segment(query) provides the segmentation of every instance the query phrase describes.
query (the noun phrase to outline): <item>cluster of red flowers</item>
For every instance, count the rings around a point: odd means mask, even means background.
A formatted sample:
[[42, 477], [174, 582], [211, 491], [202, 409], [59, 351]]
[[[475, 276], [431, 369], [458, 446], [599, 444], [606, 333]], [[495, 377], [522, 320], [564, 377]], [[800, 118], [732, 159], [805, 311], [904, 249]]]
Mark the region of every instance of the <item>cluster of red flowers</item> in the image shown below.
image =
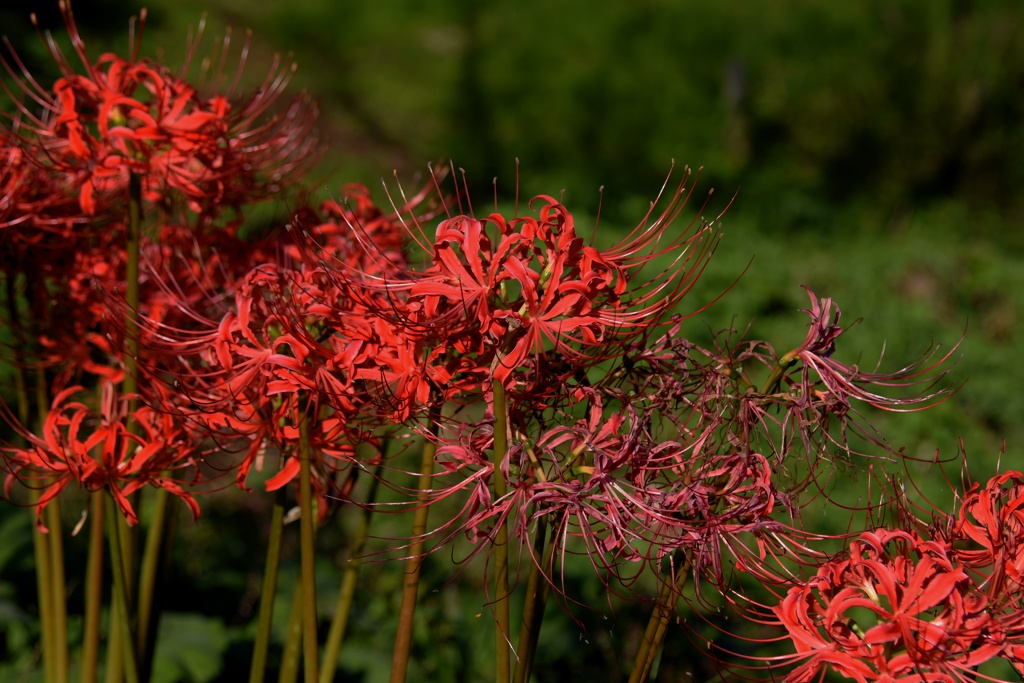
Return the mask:
[[1024, 551], [1022, 507], [1024, 503], [1024, 474], [1008, 471], [970, 489], [955, 512], [936, 522], [929, 530], [880, 530], [862, 533], [845, 554], [822, 565], [814, 576], [791, 589], [774, 611], [797, 649], [796, 659], [803, 662], [785, 678], [792, 683], [815, 680], [828, 668], [856, 681], [976, 681], [979, 665], [1000, 657], [1024, 674], [1024, 614], [1020, 590]]
[[[359, 443], [373, 441], [373, 431], [391, 414], [373, 408], [403, 392], [400, 381], [417, 366], [403, 335], [391, 324], [368, 311], [369, 302], [356, 294], [326, 261], [370, 278], [387, 278], [401, 265], [376, 259], [382, 253], [399, 260], [401, 251], [392, 249], [402, 225], [369, 203], [365, 187], [346, 187], [353, 200], [353, 208], [342, 208], [332, 200], [322, 207], [328, 219], [307, 228], [306, 243], [289, 245], [278, 260], [268, 260], [240, 276], [219, 303], [220, 318], [210, 318], [192, 308], [190, 334], [163, 324], [152, 324], [154, 346], [180, 360], [173, 372], [182, 416], [216, 440], [221, 451], [242, 451], [245, 457], [230, 464], [239, 485], [244, 487], [253, 464], [271, 445], [285, 457], [281, 471], [266, 482], [268, 490], [279, 488], [297, 477], [298, 426], [305, 421], [310, 428], [311, 445], [321, 468], [314, 485], [321, 499], [320, 513], [325, 515], [334, 474], [349, 463]], [[343, 228], [357, 224], [377, 251], [369, 252]], [[315, 212], [304, 210], [304, 219], [320, 221]]]
[[[256, 95], [215, 94], [205, 97], [181, 75], [139, 56], [134, 40], [127, 59], [109, 53], [92, 62], [85, 49], [68, 3], [60, 4], [82, 74], [76, 69], [47, 34], [45, 42], [62, 74], [49, 88], [32, 78], [16, 53], [0, 58], [17, 93], [6, 90], [16, 105], [8, 126], [0, 134], [0, 152], [4, 162], [0, 177], [0, 249], [6, 289], [6, 319], [16, 338], [12, 359], [21, 374], [33, 370], [48, 387], [52, 402], [37, 406], [38, 438], [19, 426], [26, 445], [5, 447], [8, 492], [17, 480], [41, 490], [39, 510], [72, 480], [89, 489], [109, 488], [130, 521], [136, 518], [126, 496], [148, 482], [177, 494], [199, 512], [186, 487], [196, 481], [202, 434], [195, 423], [182, 419], [182, 398], [160, 380], [176, 362], [153, 335], [154, 324], [141, 331], [125, 323], [128, 315], [180, 330], [195, 329], [194, 311], [216, 309], [223, 292], [259, 258], [261, 248], [236, 238], [242, 208], [288, 186], [314, 158], [316, 110], [305, 96], [296, 97], [283, 114], [268, 113], [288, 82], [292, 65], [275, 66]], [[136, 311], [125, 308], [129, 262], [126, 243], [132, 200], [157, 211], [162, 221], [143, 230], [140, 250], [143, 272], [138, 278], [139, 298]], [[127, 340], [138, 341], [139, 393], [125, 394]], [[32, 422], [25, 397], [19, 395], [21, 421]]]
[[[5, 483], [7, 496], [14, 481], [43, 489], [36, 505], [40, 516], [49, 502], [73, 482], [91, 490], [108, 489], [131, 525], [139, 521], [129, 497], [147, 483], [162, 488], [182, 499], [197, 517], [200, 511], [196, 500], [174, 477], [181, 468], [194, 465], [196, 442], [169, 415], [147, 407], [137, 408], [128, 415], [128, 402], [111, 382], [103, 382], [99, 410], [92, 409], [73, 397], [87, 393], [83, 387], [70, 387], [56, 396], [38, 436], [26, 430], [20, 430], [28, 445], [10, 452], [6, 462], [10, 472]], [[8, 422], [17, 425], [16, 421], [8, 415]], [[129, 423], [136, 427], [128, 430]]]
[[[196, 498], [208, 478], [228, 473], [242, 489], [269, 456], [282, 463], [264, 482], [269, 491], [295, 482], [308, 444], [320, 518], [345, 491], [338, 478], [381, 462], [384, 479], [403, 468], [376, 448], [402, 426], [430, 441], [439, 470], [410, 506], [453, 501], [455, 511], [426, 533], [436, 547], [460, 533], [488, 554], [506, 525], [524, 549], [543, 527], [556, 551], [532, 558], [559, 596], [572, 601], [559, 574], [567, 555], [584, 553], [610, 588], [635, 586], [634, 577], [651, 569], [665, 580], [685, 564], [706, 585], [728, 592], [730, 566], [770, 582], [791, 582], [794, 563], [819, 565], [814, 579], [794, 585], [775, 613], [799, 649], [790, 681], [809, 681], [827, 667], [858, 680], [947, 680], [997, 655], [1017, 663], [1024, 652], [1016, 597], [1024, 567], [1018, 508], [1024, 499], [1024, 475], [1012, 474], [969, 492], [955, 518], [928, 538], [917, 531], [879, 531], [861, 535], [842, 558], [824, 558], [809, 547], [798, 517], [808, 496], [828, 490], [829, 461], [853, 458], [852, 433], [878, 446], [884, 457], [899, 455], [866, 423], [861, 405], [896, 411], [924, 409], [947, 394], [930, 388], [947, 356], [888, 373], [866, 372], [833, 358], [842, 331], [838, 306], [809, 292], [810, 331], [802, 344], [781, 356], [765, 341], [745, 340], [702, 348], [685, 337], [676, 308], [703, 271], [715, 244], [714, 222], [696, 222], [673, 238], [668, 231], [694, 189], [688, 173], [622, 242], [603, 250], [579, 237], [571, 211], [550, 196], [536, 196], [525, 215], [494, 212], [482, 219], [449, 210], [438, 180], [391, 212], [379, 209], [363, 186], [346, 186], [343, 201], [301, 208], [275, 239], [249, 243], [238, 238], [238, 210], [292, 184], [309, 161], [314, 108], [299, 97], [279, 116], [267, 113], [287, 82], [288, 67], [275, 67], [255, 96], [206, 95], [159, 63], [108, 54], [90, 61], [66, 3], [62, 5], [82, 74], [48, 41], [62, 75], [50, 89], [30, 78], [14, 54], [5, 64], [25, 100], [0, 140], [0, 237], [10, 325], [17, 330], [16, 365], [48, 379], [52, 401], [39, 409], [39, 433], [17, 427], [24, 443], [2, 447], [9, 498], [17, 482], [38, 490], [40, 511], [71, 484], [109, 491], [130, 523], [138, 522], [132, 493], [147, 485], [164, 488], [200, 514]], [[124, 244], [133, 202], [159, 208], [160, 222], [143, 232], [137, 283]], [[672, 265], [652, 276], [642, 272], [664, 256]], [[414, 243], [426, 254], [421, 267], [407, 251]], [[138, 285], [138, 305], [125, 301], [130, 285]], [[439, 217], [433, 237], [421, 225]]]
[[[51, 38], [47, 42], [52, 58], [63, 74], [51, 87], [43, 87], [32, 78], [15, 53], [3, 63], [18, 89], [30, 100], [30, 104], [8, 92], [18, 105], [17, 136], [29, 141], [31, 158], [43, 166], [52, 184], [44, 189], [32, 182], [34, 188], [57, 197], [76, 195], [82, 213], [91, 217], [109, 210], [110, 203], [123, 203], [131, 173], [141, 178], [146, 200], [171, 206], [177, 194], [186, 199], [190, 210], [200, 215], [242, 205], [280, 189], [282, 181], [308, 164], [316, 144], [307, 100], [296, 99], [286, 114], [270, 117], [264, 114], [288, 83], [291, 64], [273, 69], [255, 96], [232, 101], [230, 93], [201, 97], [197, 88], [161, 64], [138, 58], [138, 43], [133, 40], [127, 60], [109, 52], [93, 62], [87, 54], [68, 3], [62, 0], [61, 5], [74, 50], [85, 71], [79, 74]], [[138, 32], [142, 33], [145, 16], [143, 12]]]

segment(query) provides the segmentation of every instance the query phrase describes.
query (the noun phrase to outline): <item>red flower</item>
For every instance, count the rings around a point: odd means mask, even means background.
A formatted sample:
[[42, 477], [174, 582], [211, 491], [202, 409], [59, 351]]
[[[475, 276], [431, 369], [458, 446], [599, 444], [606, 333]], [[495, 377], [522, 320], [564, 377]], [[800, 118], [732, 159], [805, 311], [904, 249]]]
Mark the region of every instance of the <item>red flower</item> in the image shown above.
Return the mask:
[[[311, 133], [316, 108], [304, 98], [297, 99], [283, 115], [267, 115], [267, 110], [291, 78], [292, 66], [276, 63], [259, 93], [233, 104], [226, 95], [202, 98], [196, 89], [162, 65], [138, 58], [138, 45], [132, 45], [129, 59], [106, 53], [94, 62], [89, 58], [68, 3], [60, 3], [73, 47], [85, 71], [78, 74], [53, 40], [46, 43], [63, 75], [48, 89], [28, 76], [16, 55], [4, 63], [15, 84], [43, 109], [40, 114], [24, 102], [17, 105], [22, 118], [17, 128], [22, 144], [36, 162], [53, 171], [78, 198], [82, 213], [92, 216], [106, 209], [108, 203], [121, 204], [130, 173], [142, 178], [143, 193], [149, 200], [170, 206], [177, 195], [184, 197], [191, 212], [209, 216], [280, 190], [284, 179], [308, 167], [315, 157], [316, 136]], [[198, 40], [190, 46], [190, 59], [198, 44]]]
[[[629, 238], [606, 252], [585, 244], [576, 232], [571, 212], [550, 196], [537, 196], [530, 205], [535, 214], [510, 218], [496, 212], [481, 220], [463, 214], [439, 222], [431, 248], [431, 264], [423, 273], [411, 272], [375, 286], [389, 295], [378, 315], [392, 318], [410, 334], [423, 338], [428, 346], [442, 346], [466, 360], [458, 371], [494, 377], [514, 392], [517, 386], [540, 386], [529, 376], [557, 365], [539, 361], [547, 355], [557, 356], [571, 375], [618, 356], [627, 344], [647, 334], [694, 283], [709, 255], [711, 228], [704, 225], [693, 234], [659, 242], [687, 198], [686, 174], [663, 213], [648, 226], [654, 208]], [[646, 285], [631, 286], [631, 281], [653, 257], [672, 254], [677, 262]]]
[[[39, 437], [23, 429], [18, 430], [28, 443], [25, 447], [5, 446], [3, 450], [8, 474], [5, 481], [5, 493], [9, 497], [15, 482], [42, 489], [37, 505], [37, 524], [42, 527], [42, 512], [51, 500], [73, 481], [89, 490], [107, 489], [131, 525], [139, 521], [129, 499], [130, 495], [147, 484], [165, 489], [183, 500], [196, 517], [199, 513], [198, 503], [185, 487], [195, 479], [196, 454], [191, 441], [167, 414], [144, 406], [127, 415], [127, 398], [118, 396], [113, 384], [104, 382], [99, 410], [92, 409], [72, 397], [85, 391], [82, 387], [71, 387], [56, 395]], [[174, 478], [190, 471], [189, 482]], [[18, 425], [12, 415], [4, 416], [10, 425]], [[129, 420], [138, 427], [130, 432], [126, 426]]]
[[1018, 630], [1020, 617], [1008, 616], [993, 608], [962, 568], [950, 546], [903, 531], [864, 532], [851, 545], [848, 555], [823, 564], [812, 579], [793, 587], [774, 611], [796, 647], [795, 660], [806, 660], [786, 677], [787, 682], [798, 683], [819, 678], [827, 668], [858, 681], [974, 681], [974, 668], [991, 658], [1008, 655], [1008, 628]]
[[960, 548], [957, 552], [958, 557], [972, 568], [992, 571], [987, 583], [990, 594], [1019, 591], [1024, 585], [1024, 474], [1012, 471], [993, 477], [983, 486], [977, 483], [964, 495], [951, 531], [951, 539], [968, 539], [973, 542], [973, 548]]
[[951, 392], [944, 390], [906, 397], [885, 396], [867, 387], [903, 388], [936, 383], [946, 372], [931, 373], [950, 358], [956, 346], [940, 358], [931, 362], [932, 354], [928, 354], [914, 364], [890, 373], [865, 372], [858, 367], [842, 363], [832, 357], [836, 347], [836, 341], [844, 331], [840, 326], [841, 311], [831, 298], [818, 299], [814, 293], [805, 287], [812, 306], [804, 311], [811, 317], [810, 329], [805, 339], [798, 348], [786, 354], [780, 361], [780, 365], [787, 365], [798, 359], [802, 363], [803, 369], [798, 385], [807, 392], [816, 382], [822, 384], [824, 389], [845, 405], [854, 399], [884, 410], [895, 411], [911, 411], [924, 409], [947, 397]]

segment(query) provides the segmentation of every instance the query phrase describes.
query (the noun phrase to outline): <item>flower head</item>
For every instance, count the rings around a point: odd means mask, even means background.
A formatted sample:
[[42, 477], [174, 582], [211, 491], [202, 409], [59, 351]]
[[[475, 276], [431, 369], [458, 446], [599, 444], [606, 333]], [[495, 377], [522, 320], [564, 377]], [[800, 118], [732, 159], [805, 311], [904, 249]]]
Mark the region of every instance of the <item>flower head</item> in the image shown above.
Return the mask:
[[[18, 117], [12, 129], [34, 162], [49, 170], [68, 195], [77, 196], [81, 212], [90, 217], [104, 212], [110, 204], [122, 205], [130, 174], [140, 177], [145, 198], [169, 207], [181, 196], [192, 213], [209, 216], [278, 191], [284, 178], [305, 169], [315, 156], [316, 137], [311, 133], [316, 108], [304, 98], [298, 98], [281, 114], [268, 113], [290, 78], [293, 66], [277, 62], [260, 89], [251, 96], [236, 99], [233, 92], [205, 96], [182, 76], [163, 65], [138, 56], [134, 22], [128, 58], [108, 53], [95, 60], [89, 57], [67, 0], [59, 3], [82, 72], [77, 71], [50, 36], [45, 42], [62, 75], [50, 88], [39, 84], [27, 71], [15, 53], [2, 60], [15, 85], [30, 100], [26, 102], [10, 93], [17, 104]], [[140, 35], [146, 18], [143, 11], [137, 28]], [[190, 47], [190, 56], [195, 54], [199, 37]]]
[[[18, 431], [28, 444], [24, 447], [6, 446], [2, 448], [6, 468], [5, 493], [9, 498], [15, 482], [40, 489], [41, 493], [36, 504], [37, 524], [42, 527], [42, 512], [52, 499], [73, 482], [88, 490], [107, 489], [130, 524], [136, 524], [139, 520], [128, 496], [146, 485], [162, 488], [182, 499], [197, 517], [200, 511], [196, 501], [186, 488], [195, 481], [197, 454], [189, 437], [168, 414], [144, 406], [128, 413], [129, 397], [120, 396], [113, 382], [103, 382], [100, 406], [94, 409], [74, 398], [86, 392], [81, 386], [69, 387], [55, 397], [39, 437], [22, 428]], [[11, 425], [18, 425], [12, 415], [4, 417]], [[128, 421], [136, 426], [128, 430]]]
[[987, 580], [989, 591], [1001, 594], [1007, 591], [1017, 591], [1024, 587], [1024, 474], [1016, 470], [994, 476], [983, 486], [976, 482], [965, 495], [960, 504], [950, 533], [952, 539], [969, 540], [971, 547], [958, 549], [958, 557], [973, 569], [992, 573]]
[[882, 530], [862, 533], [850, 546], [849, 553], [823, 564], [814, 577], [791, 588], [774, 611], [797, 649], [794, 659], [803, 662], [785, 678], [793, 683], [818, 679], [827, 668], [858, 681], [973, 681], [975, 667], [995, 657], [1015, 659], [1022, 628], [1019, 608], [993, 602], [983, 589], [970, 578], [953, 547], [908, 531]]

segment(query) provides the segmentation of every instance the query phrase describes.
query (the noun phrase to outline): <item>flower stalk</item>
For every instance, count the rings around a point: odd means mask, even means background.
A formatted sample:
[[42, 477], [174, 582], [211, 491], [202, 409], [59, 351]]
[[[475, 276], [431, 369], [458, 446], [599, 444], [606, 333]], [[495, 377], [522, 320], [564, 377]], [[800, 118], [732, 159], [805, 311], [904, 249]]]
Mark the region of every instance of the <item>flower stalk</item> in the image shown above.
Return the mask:
[[113, 628], [119, 628], [119, 648], [111, 647], [112, 653], [119, 649], [123, 661], [123, 673], [126, 683], [139, 683], [136, 652], [133, 646], [135, 640], [131, 623], [131, 607], [126, 567], [126, 559], [122, 546], [122, 535], [118, 521], [124, 519], [119, 513], [112, 494], [107, 499], [107, 526], [113, 587], [116, 616], [112, 614], [112, 621], [118, 622]]
[[300, 417], [299, 432], [299, 463], [300, 545], [302, 588], [303, 660], [304, 680], [308, 683], [316, 683], [318, 679], [318, 651], [315, 564], [315, 514], [312, 497], [310, 431], [310, 423], [314, 418], [308, 414]]
[[[37, 524], [33, 524], [33, 542], [37, 590], [38, 596], [44, 670], [47, 680], [51, 680], [56, 671], [55, 624], [54, 604], [53, 604], [51, 556], [47, 535], [41, 531]], [[33, 489], [30, 494], [31, 498], [38, 500], [39, 492]]]
[[[496, 683], [508, 683], [511, 675], [509, 595], [508, 572], [508, 536], [507, 517], [502, 514], [495, 535], [494, 555], [495, 565], [495, 579], [496, 655]], [[504, 388], [501, 382], [496, 379], [492, 381], [494, 408], [493, 476], [495, 497], [500, 502], [508, 493], [507, 481], [503, 470], [508, 448], [508, 410]]]
[[[140, 299], [139, 268], [141, 244], [142, 204], [142, 179], [138, 173], [132, 172], [129, 175], [129, 209], [126, 248], [125, 303], [126, 304], [125, 327], [126, 332], [124, 354], [125, 373], [124, 394], [131, 396], [138, 392], [138, 363], [140, 344], [138, 319]], [[133, 414], [137, 399], [129, 403], [128, 413]]]
[[379, 462], [373, 473], [367, 496], [367, 507], [360, 508], [360, 516], [355, 538], [349, 550], [349, 555], [339, 592], [335, 611], [324, 647], [320, 675], [320, 683], [329, 683], [333, 680], [340, 651], [342, 647], [355, 595], [362, 559], [361, 554], [369, 535], [371, 511], [368, 506], [374, 503], [379, 485], [382, 467]]
[[68, 649], [67, 618], [63, 542], [61, 527], [60, 507], [56, 499], [47, 509], [47, 523], [49, 530], [47, 538], [50, 561], [50, 574], [53, 610], [53, 645], [55, 658], [53, 675], [55, 683], [65, 683], [68, 679]]
[[[46, 516], [49, 533], [43, 533], [38, 524], [32, 525], [44, 668], [47, 680], [66, 681], [68, 675], [65, 585], [59, 506], [55, 500]], [[12, 368], [14, 374], [17, 415], [20, 424], [28, 425], [30, 417], [30, 402], [25, 374], [24, 335], [19, 323], [21, 318], [13, 273], [4, 274], [4, 296], [9, 324], [16, 337], [13, 346], [15, 356]], [[36, 396], [40, 425], [46, 410], [45, 376], [41, 368], [36, 371]], [[30, 497], [38, 501], [39, 492], [33, 488]]]
[[429, 436], [425, 439], [422, 450], [418, 481], [417, 505], [415, 509], [411, 535], [412, 541], [404, 572], [402, 597], [390, 676], [390, 683], [402, 683], [406, 680], [412, 641], [415, 614], [418, 598], [419, 580], [422, 564], [425, 559], [425, 537], [428, 519], [430, 491], [432, 484], [441, 410], [440, 402], [434, 401], [428, 413], [426, 426]]
[[275, 496], [272, 508], [268, 543], [260, 601], [257, 631], [255, 639], [249, 679], [250, 683], [260, 683], [264, 680], [276, 594], [281, 552], [281, 543], [285, 512], [285, 489], [279, 489]]
[[82, 653], [82, 683], [95, 683], [98, 669], [102, 603], [103, 595], [103, 554], [106, 495], [104, 491], [98, 490], [89, 494], [90, 505], [89, 512], [89, 536], [85, 586], [85, 608]]
[[302, 656], [301, 644], [303, 636], [303, 583], [300, 572], [300, 576], [296, 579], [287, 629], [278, 681], [282, 683], [296, 683], [298, 676], [298, 672]]
[[138, 619], [136, 648], [139, 655], [140, 678], [146, 681], [151, 670], [158, 628], [159, 613], [154, 608], [159, 580], [166, 568], [169, 548], [169, 540], [172, 535], [174, 506], [170, 494], [161, 487], [155, 493], [153, 504], [153, 515], [149, 526], [140, 569]]
[[[667, 627], [676, 611], [677, 604], [690, 573], [690, 560], [684, 560], [674, 573], [666, 577], [662, 582], [652, 614], [635, 658], [628, 683], [641, 683], [647, 680], [659, 648], [663, 642]], [[683, 559], [683, 552], [676, 553], [676, 559]]]
[[528, 683], [532, 670], [550, 586], [543, 574], [550, 565], [555, 544], [547, 542], [548, 523], [545, 518], [540, 518], [534, 540], [533, 558], [528, 579], [517, 649], [518, 661], [515, 669], [513, 683]]

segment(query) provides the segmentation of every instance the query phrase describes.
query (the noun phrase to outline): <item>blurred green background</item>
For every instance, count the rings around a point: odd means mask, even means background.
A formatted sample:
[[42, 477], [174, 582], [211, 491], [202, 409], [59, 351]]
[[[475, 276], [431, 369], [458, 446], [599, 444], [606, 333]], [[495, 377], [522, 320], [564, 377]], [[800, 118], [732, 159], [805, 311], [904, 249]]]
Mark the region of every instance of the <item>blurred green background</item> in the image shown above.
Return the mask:
[[[320, 105], [326, 151], [313, 179], [324, 195], [353, 180], [376, 188], [395, 171], [409, 188], [433, 160], [448, 159], [465, 170], [478, 209], [493, 201], [492, 178], [502, 203], [513, 199], [518, 176], [521, 197], [561, 193], [580, 226], [592, 225], [604, 187], [598, 241], [609, 242], [639, 221], [673, 163], [702, 169], [690, 219], [713, 187], [704, 215], [712, 218], [736, 197], [721, 223], [724, 240], [690, 301], [695, 310], [742, 278], [722, 300], [690, 322], [692, 337], [707, 342], [713, 331], [730, 325], [786, 350], [804, 338], [804, 285], [838, 301], [846, 321], [863, 320], [841, 340], [838, 357], [872, 367], [884, 348], [883, 368], [902, 367], [934, 344], [946, 349], [963, 338], [949, 383], [963, 386], [950, 401], [926, 413], [872, 416], [892, 442], [928, 459], [936, 449], [955, 460], [962, 440], [973, 475], [982, 479], [993, 473], [1004, 440], [1003, 468], [1021, 468], [1024, 371], [1017, 366], [1024, 302], [1023, 236], [1018, 226], [1024, 213], [1024, 10], [1018, 0], [860, 0], [761, 0], [594, 2], [563, 0], [388, 2], [156, 0], [150, 3], [143, 53], [180, 64], [187, 34], [207, 13], [207, 36], [199, 55], [210, 53], [224, 27], [232, 26], [237, 47], [246, 27], [255, 32], [245, 75], [251, 85], [261, 81], [274, 53], [292, 53], [299, 66], [292, 88], [308, 90]], [[178, 680], [211, 680], [247, 657], [239, 635], [259, 573], [261, 508], [228, 494], [203, 506], [207, 524], [192, 531], [178, 570], [187, 592], [175, 607], [216, 634], [202, 638], [213, 663]], [[446, 564], [438, 561], [424, 611], [435, 631], [421, 634], [423, 681], [484, 680], [473, 659], [490, 650], [486, 606], [447, 583]], [[617, 632], [602, 611], [585, 631], [565, 619], [545, 635], [539, 680], [556, 680], [567, 660], [595, 681], [622, 679], [617, 649], [636, 634], [623, 625], [636, 606], [619, 606]], [[351, 629], [360, 646], [344, 654], [345, 680], [377, 681], [386, 669], [393, 615], [377, 596], [398, 589], [398, 576], [374, 571], [360, 619]], [[90, 52], [127, 49], [127, 20], [139, 7], [117, 0], [74, 3]], [[12, 640], [30, 632], [23, 601], [12, 597], [27, 558], [0, 554], [7, 652], [22, 652]], [[22, 10], [0, 9], [1, 26], [38, 75], [47, 72], [47, 57]], [[56, 3], [42, 2], [39, 21], [61, 33]], [[920, 466], [924, 490], [939, 491], [943, 478]], [[217, 523], [237, 525], [238, 536], [212, 530]], [[25, 514], [5, 523], [28, 534]], [[585, 586], [601, 612], [600, 586]], [[679, 634], [676, 656], [685, 661], [686, 638]], [[949, 478], [959, 480], [959, 463], [953, 462]]]

